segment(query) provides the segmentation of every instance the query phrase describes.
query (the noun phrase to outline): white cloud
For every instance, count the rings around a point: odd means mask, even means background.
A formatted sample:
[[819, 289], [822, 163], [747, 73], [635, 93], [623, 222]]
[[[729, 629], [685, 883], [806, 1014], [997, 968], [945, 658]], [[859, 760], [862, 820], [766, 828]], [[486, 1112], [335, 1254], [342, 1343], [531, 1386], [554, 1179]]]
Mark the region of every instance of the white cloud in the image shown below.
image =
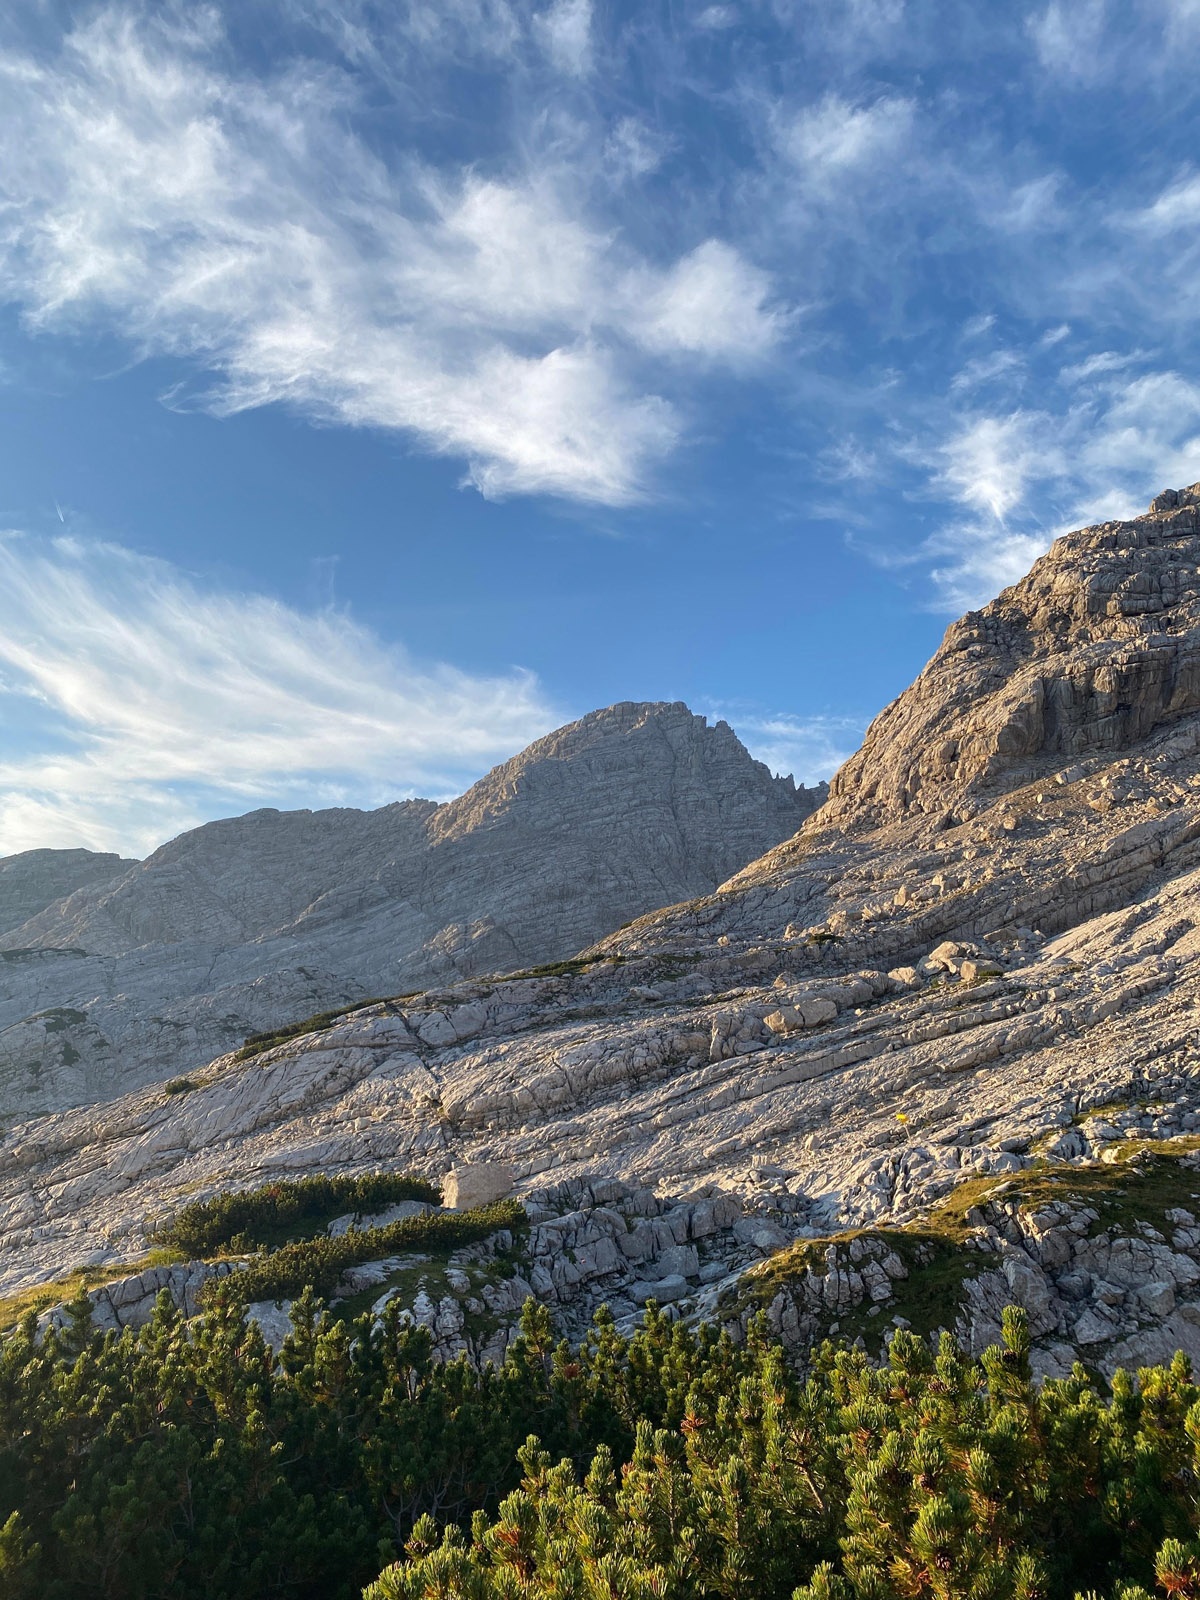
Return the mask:
[[672, 147], [672, 141], [638, 117], [626, 116], [619, 120], [605, 143], [605, 165], [618, 181], [641, 178], [658, 169]]
[[1193, 230], [1200, 221], [1200, 176], [1193, 173], [1182, 176], [1163, 190], [1150, 205], [1128, 215], [1123, 220], [1132, 228], [1155, 235], [1162, 235], [1181, 229]]
[[[878, 478], [880, 461], [878, 452], [852, 436], [846, 436], [830, 445], [821, 453], [818, 465], [821, 476], [833, 481], [868, 483]], [[839, 519], [843, 514], [840, 509], [832, 514]]]
[[[1062, 178], [1058, 173], [1050, 172], [1008, 188], [1002, 179], [996, 187], [998, 192], [986, 199], [980, 194], [980, 211], [988, 225], [999, 231], [1017, 235], [1034, 231], [1047, 226], [1061, 228], [1063, 221], [1063, 208], [1061, 198]], [[980, 188], [985, 191], [991, 185], [983, 184]]]
[[591, 0], [556, 0], [553, 5], [535, 19], [535, 24], [544, 42], [548, 53], [559, 69], [574, 76], [584, 76], [591, 67], [592, 42], [591, 38], [592, 12]]
[[734, 26], [739, 18], [734, 6], [723, 4], [714, 4], [706, 7], [698, 13], [695, 19], [695, 26], [704, 30], [719, 31]]
[[1200, 0], [1161, 0], [1165, 16], [1166, 35], [1169, 46], [1176, 49], [1195, 44], [1200, 28]]
[[1118, 379], [1099, 392], [1099, 415], [1077, 446], [1078, 473], [1098, 494], [1109, 495], [1116, 484], [1125, 489], [1127, 498], [1144, 510], [1145, 499], [1160, 489], [1193, 482], [1200, 472], [1200, 442], [1195, 435], [1200, 426], [1200, 386], [1175, 372], [1150, 372], [1134, 380]]
[[1020, 355], [1010, 350], [997, 350], [988, 355], [975, 358], [967, 362], [953, 378], [950, 386], [952, 392], [959, 393], [971, 390], [1024, 370], [1025, 363]]
[[957, 614], [987, 602], [1003, 589], [1022, 578], [1036, 559], [1045, 552], [1052, 540], [1044, 535], [1015, 532], [989, 523], [972, 523], [968, 521], [946, 528], [926, 545], [924, 554], [935, 559], [930, 574], [938, 593], [939, 608]]
[[[1149, 372], [1131, 381], [1125, 373], [1125, 361], [1104, 351], [1069, 372], [1073, 401], [1064, 411], [1016, 411], [960, 419], [947, 438], [925, 459], [933, 469], [933, 488], [965, 509], [967, 518], [952, 520], [926, 541], [920, 555], [930, 560], [940, 608], [956, 611], [985, 602], [1006, 584], [1016, 581], [1059, 533], [1078, 526], [1136, 515], [1163, 488], [1189, 484], [1200, 477], [1200, 385], [1172, 371]], [[1046, 525], [1036, 508], [1054, 506], [1053, 526]]]
[[1150, 78], [1168, 79], [1184, 70], [1185, 57], [1193, 55], [1200, 40], [1200, 3], [1196, 0], [1138, 0], [1137, 5], [1111, 3], [1107, 0], [1054, 0], [1030, 21], [1029, 32], [1041, 67], [1054, 78], [1056, 85], [1090, 86], [1109, 79], [1143, 83]]
[[978, 512], [986, 512], [999, 523], [1022, 502], [1030, 482], [1054, 476], [1064, 465], [1056, 443], [1047, 438], [1043, 416], [1018, 410], [1003, 417], [977, 416], [960, 427], [938, 450], [939, 469], [934, 482], [958, 502]]
[[782, 149], [815, 186], [834, 185], [855, 171], [872, 171], [882, 164], [891, 164], [911, 141], [914, 118], [914, 103], [906, 98], [884, 96], [868, 105], [858, 106], [831, 92], [815, 105], [804, 110], [778, 132]]
[[1087, 381], [1108, 372], [1123, 370], [1143, 359], [1139, 352], [1121, 353], [1110, 351], [1102, 351], [1089, 356], [1081, 362], [1068, 365], [1060, 369], [1059, 377], [1062, 382], [1073, 384]]
[[[176, 569], [115, 546], [63, 540], [47, 544], [14, 534], [0, 538], [0, 719], [7, 732], [0, 765], [0, 854], [34, 847], [79, 845], [144, 853], [187, 825], [258, 805], [379, 804], [414, 793], [450, 794], [563, 719], [551, 709], [532, 675], [477, 678], [441, 664], [421, 665], [339, 612], [300, 612], [263, 596], [206, 590]], [[36, 732], [22, 734], [23, 707], [37, 710]]]
[[1087, 81], [1104, 76], [1110, 68], [1110, 45], [1106, 0], [1052, 0], [1051, 4], [1031, 24], [1031, 34], [1037, 55], [1043, 68], [1057, 77]]
[[726, 244], [710, 240], [677, 263], [670, 273], [646, 279], [643, 293], [636, 294], [629, 313], [630, 325], [649, 349], [691, 353], [738, 364], [763, 356], [776, 342], [783, 317], [768, 307], [769, 279]]
[[[71, 37], [50, 65], [10, 55], [0, 66], [0, 292], [23, 306], [30, 326], [52, 330], [97, 326], [121, 333], [143, 351], [197, 357], [217, 375], [201, 401], [220, 413], [281, 401], [330, 420], [407, 431], [432, 451], [467, 459], [470, 479], [488, 493], [548, 492], [614, 505], [640, 498], [655, 465], [678, 441], [682, 423], [671, 401], [644, 386], [642, 353], [664, 349], [737, 363], [762, 352], [779, 326], [765, 304], [767, 281], [730, 246], [712, 240], [673, 261], [651, 263], [610, 230], [591, 226], [548, 167], [506, 181], [381, 157], [352, 132], [353, 98], [345, 78], [300, 65], [269, 81], [229, 77], [208, 11], [191, 31], [108, 10]], [[559, 5], [541, 18], [564, 49], [582, 26], [586, 8]]]
[[407, 51], [415, 49], [426, 64], [436, 59], [511, 59], [519, 49], [525, 29], [524, 7], [504, 0], [391, 0], [281, 0], [285, 14], [327, 35], [346, 60], [387, 79]]

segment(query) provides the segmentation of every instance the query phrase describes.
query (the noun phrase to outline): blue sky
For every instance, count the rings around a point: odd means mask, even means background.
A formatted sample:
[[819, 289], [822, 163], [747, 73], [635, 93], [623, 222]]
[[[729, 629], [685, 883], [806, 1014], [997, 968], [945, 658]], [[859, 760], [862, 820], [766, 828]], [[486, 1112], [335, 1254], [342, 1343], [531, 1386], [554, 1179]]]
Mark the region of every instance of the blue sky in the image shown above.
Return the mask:
[[932, 0], [535, 0], [239, 0], [235, 6], [18, 3], [0, 25], [0, 851], [79, 844], [141, 853], [192, 823], [259, 805], [377, 804], [411, 794], [450, 795], [541, 732], [614, 699], [678, 699], [732, 722], [755, 754], [802, 779], [826, 776], [934, 649], [949, 617], [992, 596], [1065, 528], [1138, 511], [1157, 489], [1199, 479], [1200, 0], [939, 4]]

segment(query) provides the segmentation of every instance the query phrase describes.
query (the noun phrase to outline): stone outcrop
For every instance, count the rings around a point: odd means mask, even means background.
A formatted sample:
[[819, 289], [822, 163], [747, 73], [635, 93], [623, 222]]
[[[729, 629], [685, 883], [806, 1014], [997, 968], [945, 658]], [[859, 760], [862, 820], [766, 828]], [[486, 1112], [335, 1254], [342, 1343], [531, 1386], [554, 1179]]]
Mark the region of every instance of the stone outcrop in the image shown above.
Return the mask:
[[620, 704], [541, 739], [448, 805], [412, 800], [373, 811], [256, 812], [184, 833], [139, 864], [77, 852], [34, 852], [0, 862], [0, 1112], [21, 1115], [104, 1099], [153, 1078], [185, 1073], [258, 1032], [352, 1002], [476, 974], [559, 960], [614, 926], [657, 905], [710, 891], [731, 872], [793, 832], [825, 795], [773, 776], [749, 756], [726, 723], [711, 726], [679, 704]]
[[1200, 710], [1200, 569], [1197, 565], [1200, 489], [1159, 495], [1147, 517], [1090, 528], [1064, 536], [1024, 579], [980, 611], [969, 613], [949, 628], [942, 646], [916, 682], [874, 721], [859, 752], [846, 763], [833, 784], [828, 818], [847, 824], [898, 819], [911, 811], [970, 811], [987, 800], [1078, 760], [1130, 749]]
[[[767, 1278], [753, 1272], [725, 1286], [714, 1314], [738, 1340], [744, 1337], [754, 1314], [765, 1313], [770, 1330], [802, 1358], [825, 1338], [839, 1333], [857, 1338], [875, 1354], [893, 1327], [913, 1327], [912, 1317], [953, 1332], [963, 1349], [976, 1356], [1001, 1340], [1001, 1313], [1010, 1303], [1022, 1306], [1028, 1315], [1034, 1371], [1041, 1377], [1065, 1377], [1080, 1358], [1109, 1379], [1117, 1369], [1168, 1363], [1180, 1349], [1200, 1368], [1200, 1233], [1195, 1212], [1182, 1206], [1153, 1207], [1154, 1216], [1105, 1224], [1098, 1210], [1078, 1197], [1033, 1204], [1006, 1197], [1004, 1185], [968, 1213], [971, 1226], [956, 1251], [938, 1250], [933, 1235], [879, 1231], [796, 1249], [772, 1263]], [[1180, 1158], [1180, 1187], [1200, 1190], [1200, 1152]], [[940, 1266], [939, 1294], [931, 1313], [926, 1282]]]
[[[100, 1331], [116, 1333], [145, 1326], [152, 1318], [159, 1296], [165, 1291], [176, 1309], [189, 1318], [201, 1311], [203, 1290], [213, 1281], [219, 1281], [239, 1269], [239, 1263], [226, 1261], [192, 1261], [176, 1265], [155, 1267], [123, 1278], [116, 1278], [88, 1291], [92, 1322]], [[41, 1329], [66, 1326], [69, 1319], [68, 1307], [61, 1305], [44, 1312], [38, 1321]]]

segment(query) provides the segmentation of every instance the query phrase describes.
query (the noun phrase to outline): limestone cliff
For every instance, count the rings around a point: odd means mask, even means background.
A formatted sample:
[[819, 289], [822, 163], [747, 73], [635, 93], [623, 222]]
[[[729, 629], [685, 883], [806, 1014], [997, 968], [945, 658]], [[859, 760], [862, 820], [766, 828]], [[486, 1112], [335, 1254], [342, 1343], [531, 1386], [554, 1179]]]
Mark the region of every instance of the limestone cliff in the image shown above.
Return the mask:
[[[940, 648], [916, 681], [874, 720], [860, 749], [833, 778], [829, 800], [797, 835], [743, 870], [699, 906], [653, 913], [604, 945], [625, 952], [693, 945], [700, 931], [739, 943], [783, 936], [791, 928], [838, 936], [844, 958], [899, 959], [945, 934], [968, 937], [1020, 923], [1056, 931], [1132, 898], [1165, 860], [1191, 860], [1190, 764], [1200, 741], [1200, 486], [1161, 494], [1145, 516], [1085, 529], [1059, 538], [1022, 581], [950, 627]], [[1136, 844], [1100, 839], [1136, 814], [1148, 826]]]
[[909, 812], [963, 812], [1075, 759], [1126, 750], [1200, 709], [1200, 486], [1160, 494], [1145, 517], [1087, 528], [1060, 538], [1024, 579], [980, 611], [969, 613], [950, 627], [940, 649], [914, 684], [874, 721], [859, 752], [846, 763], [834, 782], [827, 817], [848, 826], [896, 819]]

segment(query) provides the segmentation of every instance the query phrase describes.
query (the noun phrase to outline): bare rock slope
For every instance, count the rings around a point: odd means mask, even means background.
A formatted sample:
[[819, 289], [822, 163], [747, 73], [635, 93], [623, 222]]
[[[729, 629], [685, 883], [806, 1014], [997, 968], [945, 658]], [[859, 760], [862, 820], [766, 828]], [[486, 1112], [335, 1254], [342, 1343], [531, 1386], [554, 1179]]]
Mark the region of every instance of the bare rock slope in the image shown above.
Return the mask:
[[23, 1115], [103, 1099], [144, 1082], [187, 1072], [257, 1031], [355, 1001], [479, 973], [552, 962], [648, 908], [710, 891], [733, 871], [794, 831], [825, 795], [777, 778], [750, 757], [726, 723], [712, 727], [681, 704], [623, 704], [597, 712], [540, 740], [447, 805], [417, 799], [373, 811], [257, 812], [186, 832], [138, 864], [81, 852], [33, 852], [0, 865], [0, 1112]]
[[114, 854], [94, 852], [83, 849], [36, 849], [0, 859], [0, 934], [6, 934], [31, 920], [56, 902], [80, 890], [109, 884], [136, 866], [137, 862]]
[[[740, 1328], [756, 1304], [798, 1346], [823, 1332], [941, 1318], [976, 1343], [994, 1329], [1005, 1298], [1027, 1305], [1045, 1372], [1083, 1350], [1102, 1370], [1182, 1345], [1200, 1357], [1200, 703], [1192, 662], [1200, 645], [1200, 486], [1160, 497], [1147, 516], [1069, 534], [993, 605], [955, 625], [920, 679], [884, 713], [801, 832], [698, 899], [641, 917], [554, 974], [451, 983], [363, 1009], [248, 1058], [217, 1058], [182, 1096], [152, 1086], [108, 1104], [18, 1126], [0, 1144], [0, 1287], [36, 1283], [80, 1262], [112, 1270], [146, 1246], [146, 1222], [189, 1195], [315, 1171], [408, 1166], [439, 1175], [453, 1163], [509, 1162], [535, 1224], [521, 1282], [556, 1306], [567, 1325], [603, 1298], [629, 1319], [648, 1296]], [[423, 1290], [413, 1314], [445, 1331], [458, 1313]]]

